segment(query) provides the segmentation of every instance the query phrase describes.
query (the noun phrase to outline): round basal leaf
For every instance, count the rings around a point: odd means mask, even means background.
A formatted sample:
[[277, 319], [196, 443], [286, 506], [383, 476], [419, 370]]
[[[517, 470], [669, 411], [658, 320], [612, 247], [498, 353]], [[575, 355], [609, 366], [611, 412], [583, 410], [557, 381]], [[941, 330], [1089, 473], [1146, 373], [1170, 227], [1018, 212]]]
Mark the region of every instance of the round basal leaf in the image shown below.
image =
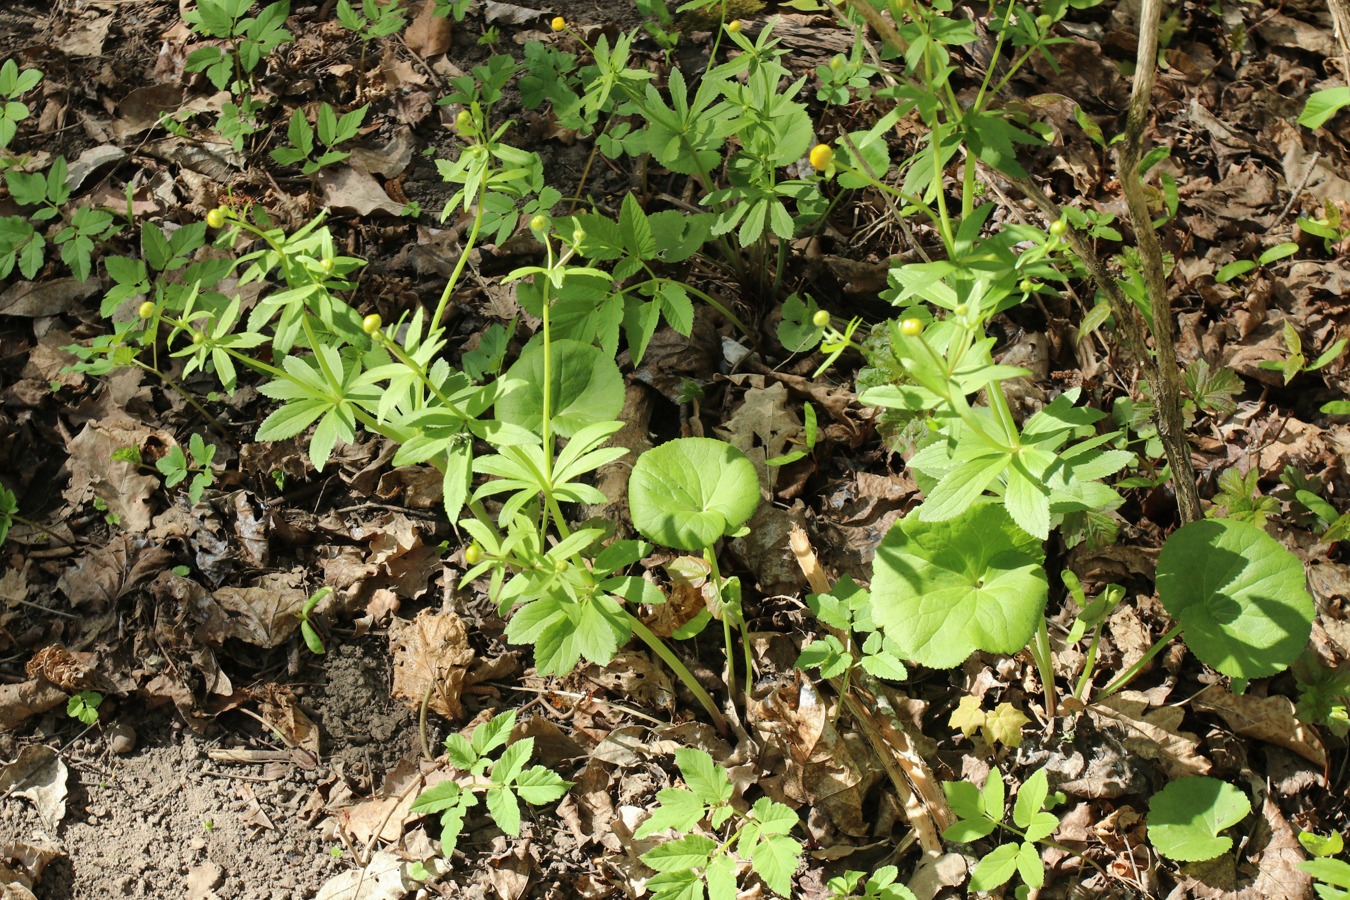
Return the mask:
[[1048, 600], [1042, 543], [1016, 526], [1001, 504], [984, 502], [975, 505], [956, 518], [940, 522], [923, 522], [914, 512], [895, 524], [877, 549], [871, 600], [875, 620], [910, 659], [933, 668], [949, 668], [960, 664], [976, 650], [1009, 654], [1019, 652], [1030, 641]]
[[1182, 862], [1207, 861], [1229, 851], [1232, 846], [1232, 839], [1219, 833], [1243, 820], [1251, 811], [1250, 800], [1241, 790], [1220, 780], [1207, 777], [1185, 777], [1171, 783], [1152, 797], [1147, 823], [1148, 838], [1161, 855]]
[[1164, 608], [1181, 624], [1185, 642], [1201, 661], [1229, 677], [1249, 679], [1273, 675], [1287, 668], [1298, 656], [1309, 639], [1314, 610], [1301, 562], [1265, 531], [1248, 523], [1224, 519], [1212, 519], [1190, 523], [1173, 534], [1163, 546], [1157, 569], [1157, 589]]
[[720, 537], [737, 529], [753, 515], [760, 502], [759, 479], [753, 463], [738, 449], [722, 441], [696, 437], [677, 439], [643, 453], [634, 465], [629, 481], [629, 501], [633, 524], [644, 537], [662, 545], [688, 551], [697, 551], [712, 545]]
[[[598, 422], [615, 420], [622, 408], [625, 390], [622, 376], [614, 360], [593, 345], [573, 340], [554, 340], [550, 347], [552, 430], [567, 438], [581, 428]], [[496, 410], [499, 420], [540, 433], [542, 429], [544, 362], [543, 343], [536, 343], [528, 348], [506, 374], [507, 379], [517, 379], [524, 384], [498, 400]]]

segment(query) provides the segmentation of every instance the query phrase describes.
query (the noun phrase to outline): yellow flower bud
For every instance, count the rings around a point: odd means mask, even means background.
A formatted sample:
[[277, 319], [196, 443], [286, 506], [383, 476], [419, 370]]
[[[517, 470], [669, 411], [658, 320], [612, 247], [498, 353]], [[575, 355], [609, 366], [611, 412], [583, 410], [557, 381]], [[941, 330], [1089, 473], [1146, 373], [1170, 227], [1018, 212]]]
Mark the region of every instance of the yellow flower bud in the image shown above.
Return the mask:
[[151, 301], [147, 300], [142, 303], [138, 310], [138, 316], [142, 319], [147, 319], [153, 316], [156, 311], [156, 305]]
[[812, 324], [819, 328], [824, 328], [830, 324], [830, 314], [824, 310], [819, 310], [813, 315]]
[[484, 554], [481, 546], [475, 542], [464, 549], [464, 560], [467, 565], [472, 566], [476, 565], [481, 562]]
[[809, 160], [811, 166], [817, 170], [822, 171], [828, 169], [832, 162], [834, 157], [834, 153], [831, 147], [825, 144], [818, 144], [810, 151]]
[[743, 24], [739, 18], [728, 23], [726, 27], [728, 32], [733, 34], [737, 34], [741, 32], [743, 27]]
[[567, 28], [567, 22], [562, 16], [558, 16], [551, 19], [550, 26], [553, 32], [561, 32]]
[[362, 329], [368, 335], [373, 335], [381, 329], [382, 325], [382, 317], [378, 314], [370, 314], [365, 316], [362, 322]]
[[911, 337], [920, 335], [923, 329], [923, 323], [918, 318], [907, 318], [901, 321], [900, 327], [901, 333], [906, 336]]
[[215, 229], [221, 228], [225, 223], [225, 211], [218, 207], [209, 211], [206, 215], [206, 222], [209, 227]]
[[1050, 225], [1049, 233], [1057, 237], [1061, 237], [1067, 233], [1068, 227], [1067, 222], [1060, 218]]
[[549, 223], [547, 218], [541, 214], [533, 216], [529, 222], [529, 226], [533, 231], [540, 232], [544, 232], [547, 228]]

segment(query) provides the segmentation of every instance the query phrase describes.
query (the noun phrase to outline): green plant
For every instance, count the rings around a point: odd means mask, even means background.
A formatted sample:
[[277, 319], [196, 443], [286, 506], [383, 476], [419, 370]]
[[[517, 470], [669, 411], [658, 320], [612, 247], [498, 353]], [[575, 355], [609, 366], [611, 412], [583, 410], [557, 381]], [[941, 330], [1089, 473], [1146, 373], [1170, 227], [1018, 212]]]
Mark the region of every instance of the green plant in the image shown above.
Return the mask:
[[1322, 900], [1350, 900], [1350, 863], [1329, 858], [1344, 852], [1344, 839], [1338, 831], [1327, 837], [1301, 831], [1298, 837], [1301, 844], [1315, 858], [1300, 863], [1297, 868], [1313, 876], [1315, 890]]
[[310, 652], [316, 655], [321, 655], [325, 653], [325, 648], [322, 638], [310, 617], [319, 602], [332, 593], [332, 588], [325, 586], [314, 591], [307, 599], [298, 614], [302, 638]]
[[[822, 637], [813, 639], [803, 648], [795, 664], [800, 669], [817, 668], [823, 678], [843, 677], [842, 693], [846, 690], [855, 666], [860, 665], [865, 671], [878, 678], [900, 680], [908, 679], [908, 671], [902, 661], [903, 649], [881, 632], [872, 617], [872, 602], [870, 593], [845, 574], [828, 594], [812, 594], [807, 597], [808, 606], [817, 619], [833, 632]], [[856, 633], [865, 635], [860, 646], [855, 641]]]
[[[337, 19], [343, 26], [357, 35], [364, 44], [378, 38], [385, 37], [401, 30], [406, 23], [406, 17], [399, 1], [395, 0], [382, 4], [376, 0], [361, 0], [359, 9], [347, 0], [338, 0], [336, 11]], [[361, 68], [364, 68], [364, 56]]]
[[[339, 117], [328, 103], [321, 103], [316, 116], [317, 128], [311, 126], [302, 109], [297, 107], [290, 120], [287, 133], [291, 145], [271, 150], [271, 157], [282, 166], [302, 163], [302, 172], [307, 175], [347, 158], [349, 153], [335, 149], [340, 144], [356, 136], [368, 110], [369, 106], [361, 106]], [[316, 157], [316, 134], [323, 151]]]
[[2, 484], [0, 484], [0, 545], [4, 542], [15, 520], [18, 509], [17, 501], [14, 493]]
[[1237, 521], [1242, 521], [1263, 528], [1269, 516], [1279, 513], [1280, 504], [1275, 498], [1261, 495], [1258, 486], [1260, 471], [1254, 466], [1244, 473], [1231, 466], [1220, 473], [1218, 481], [1219, 491], [1214, 498], [1214, 505], [1206, 514], [1213, 518], [1221, 517]]
[[1350, 235], [1350, 224], [1344, 221], [1340, 207], [1329, 199], [1324, 201], [1321, 218], [1316, 219], [1301, 217], [1296, 220], [1301, 231], [1322, 239], [1323, 249], [1328, 253], [1334, 253], [1342, 242]]
[[[516, 721], [516, 710], [508, 710], [477, 726], [468, 740], [459, 734], [451, 734], [444, 742], [448, 762], [462, 773], [459, 778], [440, 782], [422, 792], [410, 808], [413, 813], [424, 815], [440, 814], [442, 853], [448, 857], [453, 853], [467, 815], [478, 804], [478, 794], [483, 794], [488, 814], [502, 831], [511, 836], [519, 836], [521, 819], [519, 800], [537, 806], [558, 800], [572, 785], [543, 765], [524, 768], [534, 750], [534, 737], [527, 737], [507, 744]], [[488, 754], [503, 747], [500, 756], [494, 760]]]
[[98, 708], [105, 697], [100, 693], [89, 689], [72, 695], [68, 701], [66, 711], [68, 716], [78, 720], [87, 726], [91, 726], [97, 723], [99, 717]]
[[1184, 777], [1170, 783], [1151, 798], [1147, 830], [1149, 840], [1162, 856], [1184, 862], [1209, 860], [1228, 852], [1232, 847], [1232, 839], [1221, 832], [1240, 822], [1251, 813], [1251, 802], [1242, 791], [1220, 780], [1208, 777]]
[[1002, 844], [982, 858], [971, 876], [969, 887], [971, 891], [990, 891], [1006, 883], [1016, 874], [1028, 888], [1040, 888], [1044, 883], [1044, 869], [1037, 843], [1047, 841], [1059, 826], [1059, 818], [1046, 810], [1047, 801], [1063, 802], [1063, 794], [1050, 795], [1045, 769], [1038, 770], [1023, 782], [1013, 807], [1011, 824], [1005, 821], [1005, 786], [1002, 774], [998, 769], [992, 769], [982, 790], [967, 782], [945, 782], [942, 788], [958, 821], [944, 829], [943, 837], [951, 842], [968, 843], [987, 837], [998, 828], [1022, 839], [1015, 843]]
[[7, 59], [0, 67], [0, 150], [7, 148], [17, 132], [18, 123], [28, 118], [30, 114], [29, 107], [20, 98], [38, 85], [44, 75], [40, 70], [32, 69], [20, 70], [14, 59]]
[[290, 7], [289, 0], [280, 0], [267, 6], [255, 17], [246, 16], [253, 5], [253, 0], [198, 0], [196, 7], [183, 13], [184, 20], [202, 37], [221, 39], [225, 45], [202, 47], [189, 54], [184, 64], [186, 72], [203, 72], [216, 88], [240, 95], [251, 85], [252, 76], [262, 60], [278, 47], [292, 40], [292, 35], [284, 26]]
[[200, 501], [203, 491], [214, 482], [214, 472], [211, 466], [217, 447], [206, 444], [201, 435], [193, 433], [189, 440], [190, 463], [180, 444], [175, 444], [167, 454], [156, 461], [156, 467], [165, 477], [165, 487], [172, 487], [185, 480], [190, 473], [193, 477], [188, 489], [188, 497], [194, 505]]
[[[0, 277], [6, 276], [17, 266], [26, 279], [35, 277], [43, 262], [45, 243], [43, 235], [35, 229], [32, 223], [46, 221], [62, 215], [62, 206], [69, 200], [70, 190], [67, 184], [67, 165], [64, 157], [57, 157], [46, 173], [25, 173], [11, 168], [4, 172], [5, 181], [13, 200], [21, 206], [38, 208], [26, 218], [15, 216], [0, 218]], [[119, 229], [112, 214], [104, 210], [79, 206], [52, 236], [52, 243], [60, 247], [60, 255], [75, 277], [82, 281], [89, 277], [95, 243], [113, 236]]]
[[1285, 242], [1265, 250], [1254, 260], [1249, 259], [1237, 260], [1222, 266], [1214, 276], [1216, 281], [1220, 283], [1227, 283], [1258, 268], [1291, 256], [1297, 252], [1299, 248], [1297, 244], [1292, 242]]
[[894, 866], [884, 866], [869, 875], [863, 872], [852, 870], [846, 871], [844, 875], [831, 878], [825, 886], [830, 892], [830, 900], [850, 900], [855, 897], [859, 900], [916, 900], [915, 896], [905, 885], [897, 883], [898, 869]]
[[[733, 900], [738, 894], [736, 873], [738, 858], [748, 861], [751, 869], [774, 892], [785, 897], [791, 894], [791, 879], [802, 857], [802, 844], [788, 835], [798, 823], [798, 817], [788, 806], [761, 797], [746, 812], [731, 803], [734, 791], [729, 775], [704, 750], [681, 748], [675, 752], [676, 764], [687, 787], [664, 789], [658, 793], [658, 805], [633, 834], [638, 841], [669, 830], [679, 835], [642, 854], [641, 860], [659, 873], [646, 882], [654, 900], [673, 900], [706, 896], [711, 900]], [[706, 820], [711, 837], [699, 827]]]
[[739, 536], [749, 532], [743, 527], [760, 505], [759, 477], [751, 460], [730, 444], [706, 438], [679, 438], [647, 451], [635, 462], [629, 481], [629, 506], [634, 527], [651, 541], [676, 549], [702, 553], [711, 574], [712, 595], [711, 614], [722, 622], [728, 670], [727, 686], [734, 690], [735, 680], [731, 633], [733, 624], [741, 631], [747, 694], [754, 671], [740, 598], [739, 579], [720, 576], [715, 543], [725, 536]]
[[1312, 653], [1308, 650], [1291, 666], [1300, 693], [1296, 707], [1296, 714], [1301, 722], [1323, 725], [1334, 734], [1343, 738], [1350, 734], [1350, 672], [1343, 668], [1333, 668], [1322, 665]]
[[1298, 120], [1299, 124], [1312, 129], [1320, 128], [1341, 109], [1350, 105], [1350, 87], [1340, 86], [1317, 91], [1310, 95]]
[[1284, 319], [1282, 335], [1288, 354], [1284, 360], [1263, 360], [1257, 364], [1263, 369], [1281, 372], [1286, 386], [1298, 373], [1316, 371], [1326, 366], [1335, 360], [1342, 354], [1350, 340], [1343, 338], [1338, 339], [1323, 351], [1313, 362], [1309, 363], [1303, 352], [1302, 340], [1290, 320]]
[[636, 0], [635, 6], [638, 13], [642, 18], [642, 28], [667, 55], [676, 48], [679, 42], [680, 32], [669, 9], [664, 0]]

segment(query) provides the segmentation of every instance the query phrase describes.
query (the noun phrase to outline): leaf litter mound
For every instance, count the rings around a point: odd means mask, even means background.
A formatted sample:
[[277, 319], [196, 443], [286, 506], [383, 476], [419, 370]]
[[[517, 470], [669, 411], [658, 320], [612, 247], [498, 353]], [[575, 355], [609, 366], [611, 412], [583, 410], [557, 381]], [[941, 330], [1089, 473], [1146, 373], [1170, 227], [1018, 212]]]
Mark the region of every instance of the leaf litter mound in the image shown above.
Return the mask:
[[[625, 384], [622, 443], [636, 449], [674, 428], [726, 439], [759, 466], [802, 442], [808, 400], [822, 416], [815, 453], [766, 473], [773, 493], [726, 554], [756, 591], [748, 607], [761, 680], [745, 716], [750, 740], [728, 743], [650, 654], [634, 649], [563, 679], [537, 676], [528, 653], [506, 646], [501, 617], [478, 589], [458, 593], [458, 538], [439, 514], [439, 474], [390, 464], [394, 449], [375, 440], [340, 446], [323, 476], [307, 467], [300, 442], [248, 443], [267, 409], [252, 386], [211, 400], [218, 480], [195, 504], [116, 450], [160, 460], [203, 426], [186, 399], [131, 369], [100, 378], [66, 372], [66, 345], [99, 333], [91, 301], [103, 290], [97, 265], [90, 281], [49, 272], [0, 282], [0, 477], [46, 532], [17, 523], [0, 551], [0, 884], [15, 897], [636, 897], [651, 876], [641, 829], [660, 791], [680, 784], [679, 754], [695, 747], [719, 762], [740, 797], [769, 797], [798, 810], [809, 852], [793, 879], [796, 897], [826, 897], [829, 877], [896, 863], [919, 897], [953, 892], [976, 862], [938, 837], [953, 820], [939, 781], [1021, 780], [1042, 767], [1067, 798], [1043, 896], [1311, 897], [1296, 831], [1347, 831], [1346, 739], [1307, 724], [1290, 674], [1235, 696], [1181, 646], [1160, 657], [1134, 688], [1080, 712], [1069, 729], [1045, 730], [1043, 694], [1028, 657], [978, 655], [898, 688], [867, 680], [870, 705], [847, 704], [792, 666], [818, 627], [802, 600], [843, 572], [865, 581], [889, 527], [917, 502], [917, 486], [877, 435], [886, 425], [857, 404], [845, 369], [813, 380], [819, 357], [748, 354], [729, 366], [717, 347], [736, 335], [700, 312], [692, 339], [660, 329]], [[1341, 547], [1319, 542], [1297, 490], [1345, 498], [1350, 432], [1318, 409], [1350, 385], [1344, 360], [1289, 378], [1295, 341], [1311, 360], [1346, 333], [1350, 246], [1295, 223], [1350, 215], [1350, 169], [1344, 118], [1313, 132], [1294, 125], [1307, 94], [1347, 76], [1327, 9], [1304, 2], [1274, 9], [1179, 7], [1163, 55], [1150, 140], [1171, 152], [1160, 165], [1176, 186], [1176, 224], [1165, 229], [1181, 356], [1201, 404], [1190, 436], [1213, 505], [1275, 520], [1278, 538], [1304, 561], [1319, 616], [1311, 650], [1343, 674], [1350, 649], [1349, 581]], [[428, 213], [399, 219], [409, 200], [436, 211], [449, 193], [421, 151], [449, 147], [435, 100], [444, 83], [487, 57], [476, 36], [496, 27], [506, 53], [544, 34], [549, 12], [489, 1], [453, 28], [420, 4], [401, 38], [367, 59], [319, 6], [296, 7], [287, 23], [298, 37], [268, 82], [286, 116], [301, 103], [347, 104], [360, 82], [372, 107], [352, 156], [308, 184], [277, 180], [199, 125], [179, 136], [156, 128], [162, 112], [215, 113], [224, 98], [182, 67], [196, 40], [170, 2], [89, 2], [54, 6], [19, 1], [0, 10], [0, 54], [45, 72], [21, 146], [40, 160], [69, 159], [72, 196], [141, 217], [197, 221], [229, 191], [264, 205], [291, 228], [326, 206], [351, 253], [372, 261], [362, 295], [387, 315], [434, 300], [462, 237]], [[1120, 213], [1110, 159], [1072, 125], [1072, 97], [1099, 121], [1118, 124], [1128, 95], [1134, 4], [1102, 7], [1013, 83], [1057, 133], [1051, 148], [1026, 160], [1066, 204]], [[447, 733], [468, 734], [503, 708], [520, 711], [509, 740], [534, 739], [535, 759], [575, 784], [556, 808], [529, 808], [514, 838], [481, 816], [470, 820], [456, 857], [440, 858], [430, 820], [411, 811], [419, 792], [454, 776], [432, 757]], [[1089, 585], [1140, 585], [1106, 620], [1100, 666], [1119, 672], [1136, 661], [1169, 620], [1150, 588], [1163, 535], [1176, 523], [1167, 487], [1133, 492], [1118, 526], [1130, 541], [1053, 549]], [[1108, 340], [1078, 332], [1085, 308], [1048, 303], [1008, 321], [1001, 361], [1031, 368], [1028, 409], [1069, 385], [1139, 397]], [[1165, 782], [1203, 777], [1259, 787], [1239, 854], [1206, 863], [1159, 864], [1147, 839], [1149, 800]], [[794, 247], [794, 274], [833, 307], [884, 318], [877, 296], [901, 242], [857, 241], [838, 230]], [[457, 335], [469, 350], [488, 325], [513, 320], [520, 308], [492, 279], [532, 251], [503, 243], [473, 261], [485, 278], [458, 300]], [[704, 608], [707, 572], [695, 556], [648, 559], [671, 595], [649, 627], [668, 636]], [[559, 187], [575, 188], [589, 149], [538, 114], [522, 114], [516, 142], [539, 152]], [[804, 76], [848, 44], [827, 19], [784, 6], [778, 28]], [[586, 187], [615, 207], [635, 187], [629, 172], [602, 168]], [[318, 585], [333, 589], [311, 612], [327, 653], [306, 650], [298, 616]], [[715, 686], [720, 648], [698, 644], [688, 653], [695, 675]], [[71, 696], [102, 693], [95, 727], [65, 714]], [[572, 13], [591, 23], [638, 24], [630, 5]], [[698, 68], [709, 44], [696, 30], [679, 44], [683, 68]], [[1246, 267], [1281, 241], [1299, 245], [1297, 256]], [[602, 470], [607, 519], [627, 515]], [[738, 298], [772, 332], [773, 314], [750, 296]], [[1081, 651], [1066, 646], [1056, 662], [1076, 673]], [[1071, 625], [1071, 607], [1051, 602], [1055, 625]], [[658, 70], [663, 57], [649, 41], [638, 50]]]

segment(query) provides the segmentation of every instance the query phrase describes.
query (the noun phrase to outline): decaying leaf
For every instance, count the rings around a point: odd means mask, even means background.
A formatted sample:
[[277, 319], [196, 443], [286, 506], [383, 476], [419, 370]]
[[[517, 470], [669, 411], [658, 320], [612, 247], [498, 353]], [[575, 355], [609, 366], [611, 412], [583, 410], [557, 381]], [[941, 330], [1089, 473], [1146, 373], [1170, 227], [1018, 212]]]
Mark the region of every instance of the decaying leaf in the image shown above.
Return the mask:
[[1181, 709], [1171, 706], [1150, 710], [1148, 701], [1138, 692], [1123, 691], [1088, 707], [1089, 711], [1103, 728], [1112, 724], [1125, 730], [1121, 740], [1125, 747], [1145, 758], [1158, 762], [1169, 778], [1173, 779], [1189, 775], [1205, 775], [1212, 769], [1212, 763], [1201, 753], [1197, 736], [1179, 729], [1184, 714]]
[[289, 746], [309, 752], [317, 762], [320, 748], [320, 732], [316, 725], [300, 707], [293, 691], [287, 686], [272, 683], [268, 683], [249, 690], [260, 701], [260, 714], [267, 724], [278, 732]]
[[12, 794], [30, 800], [34, 805], [44, 826], [54, 834], [65, 815], [66, 805], [68, 769], [57, 752], [42, 744], [31, 744], [21, 751], [17, 760], [0, 770], [0, 796]]
[[70, 456], [70, 482], [64, 493], [66, 501], [77, 507], [97, 497], [105, 503], [109, 512], [118, 517], [120, 529], [136, 533], [147, 531], [151, 522], [150, 498], [161, 486], [158, 478], [144, 473], [134, 463], [112, 458], [115, 452], [128, 446], [143, 450], [153, 440], [166, 447], [174, 443], [169, 435], [156, 432], [120, 413], [97, 421], [91, 421], [67, 445]]
[[431, 711], [448, 718], [458, 718], [462, 710], [460, 697], [467, 671], [475, 656], [473, 649], [469, 646], [464, 622], [451, 610], [435, 613], [425, 610], [412, 621], [397, 619], [391, 624], [389, 631], [390, 648], [393, 658], [393, 679], [392, 696], [417, 711], [425, 703]]
[[1217, 713], [1236, 733], [1288, 748], [1318, 766], [1325, 766], [1327, 762], [1326, 750], [1317, 734], [1297, 721], [1293, 702], [1280, 695], [1261, 697], [1249, 695], [1235, 695], [1213, 684], [1192, 700], [1192, 706], [1198, 710]]
[[286, 641], [300, 626], [299, 614], [309, 594], [300, 586], [302, 576], [297, 573], [270, 573], [261, 577], [253, 587], [222, 587], [213, 594], [214, 601], [229, 614], [228, 635], [263, 648], [275, 647]]
[[16, 728], [29, 717], [40, 714], [66, 701], [68, 695], [58, 687], [41, 678], [37, 678], [17, 684], [0, 684], [0, 731]]

